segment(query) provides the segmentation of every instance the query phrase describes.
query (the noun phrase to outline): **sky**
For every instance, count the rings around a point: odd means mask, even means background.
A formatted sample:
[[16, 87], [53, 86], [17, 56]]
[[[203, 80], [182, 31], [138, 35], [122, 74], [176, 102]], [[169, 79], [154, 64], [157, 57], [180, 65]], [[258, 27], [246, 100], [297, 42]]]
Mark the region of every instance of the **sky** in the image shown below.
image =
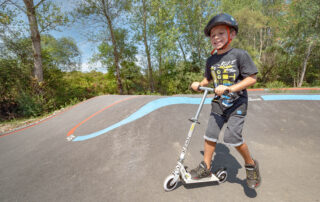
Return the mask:
[[[70, 27], [65, 27], [61, 29], [63, 31], [57, 31], [53, 30], [48, 33], [50, 34], [56, 38], [68, 37], [73, 38], [77, 45], [81, 54], [82, 58], [81, 71], [87, 72], [92, 70], [92, 68], [96, 69], [96, 70], [101, 72], [106, 73], [106, 68], [102, 67], [101, 63], [94, 64], [90, 63], [90, 59], [93, 55], [93, 54], [97, 52], [97, 44], [93, 42], [89, 41], [85, 35], [84, 29], [88, 30], [88, 27], [84, 27], [84, 25], [80, 25], [79, 23], [76, 23], [69, 26]], [[57, 5], [61, 7], [63, 13], [64, 12], [69, 12], [75, 9], [75, 2], [80, 1], [78, 0], [53, 0]], [[91, 69], [88, 67], [92, 67]]]
[[[65, 37], [70, 37], [74, 39], [81, 53], [82, 58], [82, 62], [81, 71], [87, 72], [93, 70], [99, 71], [105, 73], [107, 72], [107, 68], [103, 66], [100, 62], [94, 63], [90, 63], [90, 59], [97, 52], [97, 48], [99, 44], [88, 40], [88, 36], [85, 34], [89, 32], [91, 28], [93, 33], [97, 28], [89, 25], [87, 26], [83, 25], [80, 23], [74, 23], [70, 27], [62, 29], [64, 31], [51, 31], [50, 34], [56, 38]], [[76, 3], [82, 0], [51, 0], [54, 2], [61, 8], [63, 12], [70, 12], [76, 8]], [[140, 52], [145, 49], [139, 44], [135, 44], [137, 47], [139, 52], [136, 56], [137, 60], [136, 64], [142, 67], [146, 67], [146, 57]]]
[[[81, 71], [86, 72], [93, 70], [99, 71], [105, 73], [107, 72], [107, 68], [103, 66], [100, 62], [94, 63], [90, 62], [90, 60], [97, 51], [98, 43], [93, 42], [88, 39], [88, 33], [96, 31], [98, 27], [93, 27], [88, 22], [88, 26], [82, 24], [78, 22], [66, 26], [58, 28], [58, 30], [52, 30], [48, 32], [41, 34], [49, 34], [58, 39], [64, 37], [68, 37], [73, 39], [78, 47], [81, 54]], [[52, 1], [60, 7], [62, 12], [68, 12], [73, 11], [76, 7], [76, 3], [83, 0], [45, 0], [48, 1]], [[142, 53], [136, 56], [138, 61], [137, 64], [141, 66], [145, 66], [145, 58]], [[27, 17], [25, 13], [21, 12], [19, 16], [24, 22], [25, 29], [28, 30], [28, 21]], [[13, 2], [22, 8], [24, 8], [24, 3], [20, 0], [13, 0], [9, 2]], [[39, 0], [34, 0], [35, 5], [41, 1]], [[138, 49], [142, 49], [139, 44], [135, 44], [138, 45]], [[17, 6], [13, 6], [14, 9], [17, 9]], [[27, 32], [27, 37], [29, 34]], [[0, 0], [1, 4], [2, 0]]]
[[[58, 39], [64, 37], [72, 38], [75, 42], [81, 54], [81, 71], [87, 72], [92, 70], [94, 70], [88, 67], [92, 67], [96, 70], [104, 73], [108, 70], [102, 67], [101, 63], [89, 64], [90, 59], [96, 51], [98, 44], [92, 42], [85, 36], [86, 32], [90, 32], [90, 26], [85, 27], [79, 23], [75, 23], [65, 27], [59, 27], [58, 30], [52, 30], [48, 32], [42, 33], [40, 34], [49, 34]], [[14, 0], [10, 1], [7, 1], [10, 9], [16, 10], [19, 14], [18, 19], [23, 21], [22, 25], [18, 24], [14, 24], [10, 25], [11, 29], [15, 29], [15, 27], [19, 29], [22, 27], [26, 31], [25, 36], [30, 36], [28, 25], [28, 20], [26, 14], [20, 10], [25, 8], [23, 1], [19, 0]], [[60, 7], [62, 12], [69, 12], [74, 10], [76, 6], [76, 2], [82, 1], [80, 0], [45, 0], [48, 1], [52, 1]], [[34, 6], [41, 1], [39, 0], [34, 0]], [[0, 0], [0, 4], [4, 2], [6, 0]]]
[[[99, 44], [88, 40], [88, 36], [85, 34], [91, 31], [92, 32], [96, 31], [97, 28], [90, 25], [86, 26], [79, 23], [74, 23], [70, 27], [62, 29], [64, 31], [51, 31], [50, 34], [56, 38], [65, 37], [70, 37], [74, 39], [81, 53], [82, 58], [82, 62], [81, 71], [86, 72], [93, 70], [99, 71], [105, 73], [107, 72], [107, 68], [103, 66], [100, 62], [94, 63], [90, 63], [90, 59], [97, 52], [97, 48]], [[50, 0], [57, 4], [62, 10], [62, 12], [68, 12], [73, 11], [76, 7], [76, 3], [83, 0]], [[144, 47], [140, 44], [135, 44], [138, 49], [138, 53], [136, 56], [137, 60], [136, 64], [142, 67], [142, 68], [146, 67], [146, 58], [143, 53]], [[40, 0], [34, 1], [36, 2]]]
[[90, 63], [90, 59], [97, 50], [96, 51], [97, 44], [89, 41], [81, 32], [81, 27], [77, 26], [73, 26], [65, 29], [62, 32], [58, 31], [52, 31], [48, 33], [56, 38], [68, 37], [73, 38], [77, 45], [81, 54], [82, 63], [81, 67], [81, 71], [90, 71], [93, 69], [89, 69], [90, 66], [98, 69], [97, 70], [105, 73], [106, 71], [105, 69], [101, 67], [101, 64], [88, 64]]

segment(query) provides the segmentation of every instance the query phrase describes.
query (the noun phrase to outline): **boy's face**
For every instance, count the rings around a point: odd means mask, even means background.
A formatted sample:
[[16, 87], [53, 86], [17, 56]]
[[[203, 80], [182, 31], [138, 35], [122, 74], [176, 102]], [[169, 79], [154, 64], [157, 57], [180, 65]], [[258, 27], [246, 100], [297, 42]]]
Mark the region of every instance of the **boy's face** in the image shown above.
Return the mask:
[[[228, 41], [228, 34], [227, 29], [225, 25], [220, 25], [213, 27], [210, 32], [210, 37], [211, 43], [214, 48], [219, 49], [223, 47]], [[235, 36], [235, 31], [231, 31], [230, 29], [230, 37], [232, 40]]]

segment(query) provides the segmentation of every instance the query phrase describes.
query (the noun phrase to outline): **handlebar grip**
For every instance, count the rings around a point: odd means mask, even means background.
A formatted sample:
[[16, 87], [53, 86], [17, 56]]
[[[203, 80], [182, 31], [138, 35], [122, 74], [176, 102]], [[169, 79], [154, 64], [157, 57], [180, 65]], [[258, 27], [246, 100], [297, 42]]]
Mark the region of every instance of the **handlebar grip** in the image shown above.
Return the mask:
[[225, 96], [229, 95], [230, 91], [229, 93], [229, 90], [225, 90], [227, 91], [224, 91], [223, 95], [227, 95]]

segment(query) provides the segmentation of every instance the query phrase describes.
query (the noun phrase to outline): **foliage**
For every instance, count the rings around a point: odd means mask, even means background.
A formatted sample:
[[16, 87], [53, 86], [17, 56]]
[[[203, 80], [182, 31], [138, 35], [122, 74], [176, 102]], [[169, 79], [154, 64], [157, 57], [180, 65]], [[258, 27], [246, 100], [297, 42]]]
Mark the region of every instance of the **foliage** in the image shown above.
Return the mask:
[[[81, 56], [76, 40], [69, 38], [56, 38], [48, 34], [48, 30], [57, 30], [71, 21], [70, 16], [51, 0], [46, 0], [37, 5], [37, 18], [41, 35], [42, 57], [44, 81], [39, 84], [32, 78], [33, 70], [32, 42], [27, 31], [29, 25], [21, 17], [22, 10], [17, 8], [15, 4], [22, 6], [23, 2], [13, 1], [4, 1], [0, 6], [0, 120], [36, 116], [98, 95], [119, 93], [119, 87], [124, 94], [155, 94], [168, 95], [193, 93], [190, 89], [191, 82], [202, 80], [206, 60], [212, 49], [210, 42], [203, 34], [203, 30], [209, 19], [218, 13], [226, 12], [234, 16], [239, 24], [239, 32], [231, 46], [247, 50], [259, 70], [257, 88], [277, 88], [303, 86], [320, 86], [320, 21], [320, 5], [318, 0], [278, 0], [274, 1], [264, 0], [225, 0], [213, 1], [187, 0], [183, 1], [173, 0], [93, 0], [77, 1], [72, 17], [74, 22], [81, 22], [89, 40], [97, 42], [97, 51], [90, 60], [99, 62], [108, 73], [95, 72], [80, 72]], [[149, 74], [154, 74], [151, 82]], [[149, 84], [154, 81], [154, 89]]]
[[64, 37], [59, 39], [55, 39], [55, 38], [49, 35], [44, 35], [42, 38], [42, 51], [43, 63], [48, 64], [48, 66], [51, 66], [56, 67], [64, 71], [68, 71], [79, 70], [80, 68], [81, 56], [77, 46], [75, 42], [72, 38], [66, 38]]
[[40, 29], [40, 33], [45, 33], [49, 31], [50, 30], [61, 30], [61, 27], [67, 25], [70, 21], [68, 14], [69, 13], [62, 12], [60, 7], [52, 1], [44, 1], [38, 6], [37, 11], [37, 17]]
[[266, 87], [271, 89], [272, 88], [283, 88], [287, 87], [284, 82], [278, 81], [274, 81], [272, 82], [266, 83]]

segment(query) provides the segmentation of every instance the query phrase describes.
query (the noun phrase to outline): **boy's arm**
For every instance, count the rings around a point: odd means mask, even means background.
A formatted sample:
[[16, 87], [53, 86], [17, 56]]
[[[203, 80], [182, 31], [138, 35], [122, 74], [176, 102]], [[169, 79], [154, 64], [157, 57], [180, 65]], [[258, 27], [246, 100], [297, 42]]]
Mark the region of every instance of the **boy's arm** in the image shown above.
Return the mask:
[[227, 89], [230, 92], [238, 92], [251, 86], [255, 84], [257, 80], [256, 74], [254, 74], [247, 77], [240, 82], [231, 86], [225, 86], [221, 85], [219, 86], [215, 89], [215, 93], [219, 96], [221, 96]]
[[207, 78], [205, 78], [200, 82], [193, 82], [191, 86], [191, 87], [194, 91], [198, 91], [198, 87], [201, 86], [206, 86], [210, 83], [209, 82]]

